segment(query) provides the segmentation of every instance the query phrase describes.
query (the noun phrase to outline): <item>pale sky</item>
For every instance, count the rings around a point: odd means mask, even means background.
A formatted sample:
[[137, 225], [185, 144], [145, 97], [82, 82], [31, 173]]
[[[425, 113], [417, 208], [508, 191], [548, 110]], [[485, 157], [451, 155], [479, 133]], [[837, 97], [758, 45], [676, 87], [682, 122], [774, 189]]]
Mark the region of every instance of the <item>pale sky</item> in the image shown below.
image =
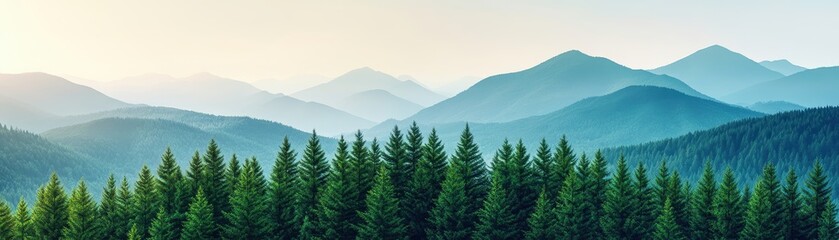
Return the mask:
[[298, 1], [276, 0], [257, 1], [161, 0], [126, 1], [78, 0], [69, 1], [37, 0], [0, 0], [0, 73], [39, 71], [103, 81], [152, 72], [183, 76], [199, 72], [206, 72], [247, 81], [307, 74], [317, 74], [333, 77], [355, 68], [366, 66], [394, 75], [408, 74], [429, 85], [438, 85], [467, 76], [486, 76], [524, 69], [567, 50], [578, 49], [589, 54], [606, 57], [633, 68], [652, 68], [666, 64], [708, 45], [719, 44], [758, 60], [785, 58], [804, 67], [833, 66], [839, 64], [839, 1], [719, 1], [662, 1], [640, 0], [625, 1], [601, 0], [573, 1], [448, 0], [404, 1], [400, 0], [342, 1]]

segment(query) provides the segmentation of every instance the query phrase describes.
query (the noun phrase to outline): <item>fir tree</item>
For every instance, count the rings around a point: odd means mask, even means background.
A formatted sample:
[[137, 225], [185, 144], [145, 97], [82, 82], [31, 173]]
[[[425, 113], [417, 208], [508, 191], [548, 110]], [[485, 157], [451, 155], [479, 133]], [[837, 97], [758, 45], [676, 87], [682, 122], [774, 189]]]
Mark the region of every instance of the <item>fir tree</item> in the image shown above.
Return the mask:
[[[203, 163], [201, 159], [199, 151], [195, 151], [191, 159], [185, 176], [186, 188], [186, 192], [188, 196], [193, 196], [197, 193], [197, 189], [202, 185], [204, 181], [203, 174]], [[186, 201], [191, 202], [191, 198]]]
[[402, 134], [398, 127], [394, 126], [389, 138], [389, 140], [385, 146], [385, 153], [383, 157], [385, 164], [391, 176], [390, 177], [395, 189], [395, 195], [400, 201], [400, 214], [406, 215], [409, 206], [405, 206], [406, 201], [404, 195], [407, 190], [408, 182], [412, 173], [408, 165], [409, 157], [407, 150], [408, 146], [405, 142]]
[[820, 219], [818, 224], [819, 226], [817, 232], [817, 239], [824, 240], [832, 240], [839, 239], [839, 227], [837, 227], [837, 216], [835, 204], [831, 202], [826, 207]]
[[473, 212], [467, 210], [471, 201], [467, 196], [465, 180], [463, 173], [466, 167], [461, 165], [461, 162], [452, 162], [447, 171], [446, 177], [442, 184], [442, 190], [430, 215], [430, 220], [431, 226], [427, 231], [428, 239], [440, 240], [459, 239], [470, 239], [471, 234], [474, 226], [470, 219], [474, 219]]
[[802, 230], [806, 233], [808, 239], [816, 239], [820, 225], [819, 221], [824, 214], [824, 212], [831, 201], [831, 189], [823, 167], [821, 163], [817, 161], [812, 169], [809, 173], [808, 178], [805, 183], [806, 187], [804, 198], [804, 208], [803, 210], [805, 223]]
[[383, 153], [382, 154], [380, 146], [377, 139], [378, 138], [373, 138], [373, 139], [370, 144], [370, 153], [369, 151], [370, 160], [376, 167], [377, 170], [381, 161], [382, 157]]
[[150, 232], [150, 239], [159, 240], [172, 240], [177, 239], [180, 235], [176, 232], [175, 225], [175, 220], [174, 215], [166, 212], [165, 207], [161, 206], [154, 220], [151, 225], [149, 232]]
[[356, 209], [352, 208], [354, 199], [351, 175], [348, 161], [349, 153], [348, 146], [343, 137], [338, 140], [338, 147], [332, 162], [332, 167], [323, 194], [319, 200], [319, 227], [324, 230], [324, 237], [328, 239], [355, 239], [356, 232], [352, 227], [360, 222], [356, 213]]
[[202, 188], [199, 187], [195, 196], [189, 206], [183, 230], [181, 233], [181, 239], [186, 240], [196, 240], [211, 239], [213, 238], [212, 233], [216, 231], [216, 224], [213, 220], [213, 211], [211, 206], [206, 199]]
[[750, 200], [748, 209], [746, 215], [745, 226], [740, 236], [747, 239], [778, 239], [783, 237], [782, 227], [780, 224], [782, 218], [779, 183], [776, 177], [774, 166], [770, 163], [765, 166], [761, 178], [755, 187], [754, 194]]
[[[591, 213], [586, 211], [584, 204], [586, 200], [584, 196], [584, 186], [579, 179], [579, 175], [572, 171], [565, 179], [564, 185], [558, 195], [557, 204], [554, 211], [555, 212], [557, 228], [556, 229], [559, 239], [586, 239], [585, 233], [584, 221], [585, 215]], [[581, 162], [587, 161], [583, 155]]]
[[801, 227], [803, 226], [804, 222], [802, 211], [802, 200], [798, 189], [799, 185], [797, 181], [798, 177], [793, 169], [790, 169], [787, 175], [786, 182], [782, 190], [782, 214], [783, 219], [781, 224], [783, 228], [784, 239], [804, 239], [806, 236]]
[[114, 233], [117, 235], [116, 239], [123, 239], [129, 231], [134, 217], [134, 197], [132, 192], [129, 187], [129, 184], [127, 178], [123, 177], [120, 187], [117, 193], [117, 203], [114, 226]]
[[517, 217], [511, 211], [510, 204], [505, 193], [506, 191], [502, 185], [500, 176], [494, 175], [491, 188], [481, 210], [479, 210], [478, 215], [479, 221], [476, 228], [474, 239], [517, 239], [516, 236], [517, 231], [515, 222]]
[[266, 197], [266, 182], [263, 176], [263, 172], [255, 157], [246, 160], [238, 180], [236, 188], [231, 197], [230, 202], [231, 210], [225, 214], [227, 224], [224, 228], [224, 235], [226, 239], [264, 239], [269, 237], [271, 226], [270, 217], [265, 213], [269, 211], [268, 200]]
[[156, 186], [156, 181], [149, 168], [144, 165], [140, 172], [138, 181], [135, 183], [134, 202], [134, 206], [133, 210], [134, 216], [134, 220], [132, 223], [136, 224], [137, 228], [137, 233], [140, 238], [145, 239], [149, 238], [149, 229], [156, 216], [158, 209], [158, 196], [155, 190]]
[[34, 234], [35, 234], [33, 226], [32, 219], [28, 210], [28, 207], [23, 197], [21, 197], [17, 206], [14, 218], [14, 230], [13, 238], [19, 240], [25, 240], [34, 239]]
[[270, 198], [269, 205], [271, 221], [272, 221], [272, 232], [275, 239], [287, 240], [295, 238], [299, 233], [299, 223], [296, 218], [297, 208], [297, 203], [299, 184], [296, 154], [292, 149], [287, 137], [284, 138], [276, 159], [271, 176], [270, 190], [268, 194]]
[[443, 149], [443, 146], [436, 133], [436, 130], [432, 129], [427, 142], [422, 148], [422, 156], [417, 164], [406, 195], [407, 206], [409, 206], [407, 219], [408, 229], [408, 234], [411, 239], [426, 239], [426, 230], [430, 225], [429, 219], [430, 213], [434, 206], [434, 200], [439, 196], [441, 189], [441, 183], [445, 177], [446, 159], [446, 154]]
[[162, 219], [158, 215], [154, 221], [164, 221], [160, 227], [167, 227], [159, 231], [166, 230], [167, 232], [157, 239], [170, 239], [166, 236], [176, 237], [180, 235], [181, 223], [184, 217], [184, 212], [188, 204], [187, 193], [184, 188], [184, 181], [183, 176], [174, 156], [168, 147], [161, 158], [161, 163], [158, 167], [157, 172], [158, 177], [157, 179], [156, 190], [159, 198], [160, 204], [166, 216]]
[[676, 223], [676, 219], [673, 213], [673, 208], [669, 199], [666, 199], [661, 212], [656, 221], [655, 226], [655, 231], [653, 235], [653, 239], [658, 240], [682, 240], [687, 239], [684, 234], [680, 226]]
[[462, 133], [456, 150], [451, 160], [451, 165], [459, 165], [461, 177], [464, 181], [464, 189], [467, 199], [466, 211], [468, 212], [466, 221], [468, 229], [472, 229], [477, 220], [476, 212], [481, 208], [489, 186], [489, 180], [487, 176], [487, 170], [484, 161], [481, 156], [478, 145], [474, 142], [474, 138], [467, 124]]
[[671, 182], [670, 171], [667, 166], [667, 161], [662, 161], [655, 179], [653, 190], [655, 196], [654, 201], [656, 209], [654, 213], [657, 217], [660, 213], [666, 200], [669, 198], [670, 194], [669, 190], [671, 187]]
[[552, 239], [557, 239], [556, 224], [556, 220], [553, 213], [552, 204], [549, 203], [549, 198], [544, 189], [537, 199], [534, 212], [533, 212], [528, 220], [529, 228], [525, 235], [525, 239], [531, 240]]
[[716, 222], [715, 216], [714, 201], [717, 190], [717, 185], [714, 172], [711, 166], [710, 161], [706, 161], [702, 177], [700, 181], [691, 203], [694, 212], [692, 215], [691, 224], [693, 232], [693, 238], [698, 239], [711, 239], [714, 235], [713, 223]]
[[49, 183], [38, 190], [36, 200], [33, 211], [33, 224], [35, 231], [35, 235], [37, 239], [61, 239], [63, 229], [67, 226], [68, 216], [67, 196], [57, 174], [53, 172], [50, 177]]
[[646, 239], [650, 238], [654, 230], [653, 228], [656, 218], [655, 211], [656, 207], [654, 201], [654, 194], [647, 176], [647, 171], [643, 163], [639, 163], [635, 171], [633, 184], [634, 194], [632, 195], [633, 199], [633, 209], [632, 216], [628, 222], [629, 228], [633, 230], [633, 234], [629, 239]]
[[124, 234], [115, 232], [120, 228], [116, 225], [120, 220], [118, 214], [118, 210], [119, 204], [117, 200], [117, 195], [116, 184], [114, 176], [110, 174], [105, 187], [103, 190], [99, 208], [98, 209], [98, 220], [96, 224], [101, 233], [100, 237], [104, 239], [122, 239]]
[[[229, 210], [229, 202], [228, 183], [226, 182], [224, 157], [215, 140], [211, 140], [202, 158], [203, 162], [202, 177], [201, 187], [203, 188], [206, 199], [213, 210], [213, 221], [224, 226], [226, 220], [222, 213]], [[213, 232], [211, 236], [218, 237], [220, 234], [219, 229], [214, 230], [218, 232]]]
[[535, 155], [533, 163], [534, 167], [534, 178], [536, 189], [540, 191], [545, 191], [547, 199], [555, 199], [555, 189], [559, 189], [561, 183], [556, 183], [557, 179], [555, 169], [556, 162], [551, 152], [551, 150], [544, 137], [540, 142], [539, 146]]
[[718, 191], [714, 200], [714, 213], [716, 221], [713, 226], [715, 231], [714, 236], [715, 239], [738, 239], [740, 233], [744, 226], [744, 220], [743, 215], [745, 211], [742, 204], [742, 200], [733, 171], [729, 168], [726, 168]]
[[607, 173], [606, 169], [607, 165], [605, 158], [600, 150], [595, 152], [594, 160], [591, 165], [589, 181], [586, 184], [586, 191], [592, 207], [592, 213], [587, 225], [590, 231], [591, 236], [595, 239], [601, 239], [604, 232], [600, 224], [602, 217], [604, 214], [603, 206], [606, 199], [606, 191], [608, 184]]
[[127, 239], [130, 240], [142, 240], [141, 234], [139, 232], [138, 228], [136, 224], [132, 224], [130, 229], [127, 234]]
[[358, 213], [362, 220], [361, 224], [357, 226], [358, 235], [357, 239], [407, 239], [406, 234], [407, 227], [404, 222], [404, 220], [399, 212], [399, 205], [398, 200], [395, 196], [394, 189], [387, 168], [382, 167], [375, 181], [374, 186], [367, 196], [366, 203], [367, 204], [366, 211]]
[[360, 211], [364, 211], [366, 207], [365, 203], [367, 194], [372, 188], [378, 168], [371, 159], [370, 152], [366, 147], [366, 143], [360, 130], [355, 135], [355, 139], [352, 144], [348, 161], [351, 177], [351, 188], [352, 204], [351, 208], [354, 209], [354, 212]]
[[407, 167], [406, 171], [408, 172], [408, 178], [405, 182], [410, 182], [416, 170], [416, 166], [422, 156], [423, 138], [422, 134], [419, 127], [417, 126], [416, 122], [412, 122], [412, 124], [409, 129], [406, 135], [406, 149], [407, 159], [406, 163]]
[[63, 238], [70, 239], [100, 239], [100, 231], [97, 227], [97, 208], [96, 203], [88, 191], [84, 181], [80, 180], [76, 187], [72, 192], [68, 206], [68, 223], [63, 230]]
[[[566, 138], [564, 134], [560, 140], [556, 148], [554, 157], [555, 165], [555, 170], [553, 176], [554, 180], [550, 181], [557, 185], [555, 189], [561, 189], [564, 185], [565, 180], [573, 171], [576, 164], [576, 156], [573, 151], [570, 144]], [[548, 196], [555, 196], [550, 199], [555, 200], [558, 194], [558, 190], [548, 189], [552, 192], [548, 192]]]
[[683, 184], [679, 173], [674, 171], [670, 175], [670, 181], [667, 198], [669, 198], [671, 202], [672, 208], [671, 210], [677, 224], [685, 236], [689, 236], [691, 232], [690, 223], [690, 213], [689, 198], [690, 194], [689, 187]]
[[0, 200], [0, 239], [14, 239], [14, 232], [15, 222], [10, 208], [4, 200]]
[[329, 170], [324, 152], [321, 147], [318, 137], [314, 131], [304, 152], [300, 168], [300, 172], [301, 190], [299, 194], [298, 216], [301, 223], [308, 218], [309, 224], [303, 224], [301, 228], [301, 235], [304, 233], [317, 233], [314, 235], [320, 235], [316, 228], [318, 207], [321, 196], [326, 184], [327, 175]]
[[635, 190], [632, 185], [632, 180], [626, 162], [625, 158], [621, 155], [618, 161], [617, 166], [606, 193], [606, 200], [604, 204], [604, 216], [601, 220], [602, 229], [606, 231], [606, 238], [611, 239], [630, 239], [640, 229], [635, 229], [633, 225], [634, 210], [636, 212], [638, 205], [633, 201], [637, 201]]
[[236, 154], [232, 154], [230, 160], [227, 164], [227, 168], [225, 172], [225, 180], [227, 188], [226, 190], [228, 196], [232, 195], [236, 188], [238, 184], [239, 177], [242, 171], [242, 167], [240, 163]]

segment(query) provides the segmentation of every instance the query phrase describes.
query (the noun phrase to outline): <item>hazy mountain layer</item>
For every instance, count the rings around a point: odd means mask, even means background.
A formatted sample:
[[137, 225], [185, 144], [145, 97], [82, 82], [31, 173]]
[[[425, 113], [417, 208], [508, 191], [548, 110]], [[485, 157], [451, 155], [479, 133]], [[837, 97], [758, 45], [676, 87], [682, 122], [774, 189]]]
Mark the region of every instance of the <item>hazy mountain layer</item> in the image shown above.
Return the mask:
[[839, 105], [839, 94], [836, 93], [839, 88], [839, 67], [826, 67], [807, 70], [794, 74], [790, 76], [756, 85], [727, 96], [722, 99], [730, 102], [745, 105], [763, 101], [786, 101], [795, 103], [806, 107], [833, 106]]
[[361, 92], [378, 89], [383, 90], [406, 100], [422, 106], [429, 106], [444, 99], [444, 97], [427, 89], [414, 81], [408, 80], [400, 80], [390, 75], [366, 67], [353, 70], [330, 81], [292, 94], [292, 96], [302, 99], [330, 104], [330, 105], [339, 103], [348, 97]]
[[376, 122], [380, 122], [390, 119], [403, 119], [421, 110], [424, 107], [394, 95], [384, 90], [376, 89], [357, 93], [347, 97], [338, 103], [335, 104], [337, 108], [341, 109], [359, 116], [363, 118], [372, 120]]
[[[56, 115], [66, 115], [83, 114], [107, 110], [130, 106], [130, 105], [105, 95], [89, 87], [76, 84], [60, 77], [43, 73], [23, 73], [19, 74], [0, 74], [0, 97], [12, 100], [27, 105], [34, 110]], [[0, 117], [0, 121], [5, 120]], [[5, 103], [10, 100], [4, 100]]]
[[768, 102], [759, 102], [748, 106], [749, 109], [760, 112], [768, 114], [772, 114], [796, 110], [802, 110], [806, 108], [804, 107], [793, 103], [782, 101], [770, 101]]
[[793, 64], [787, 60], [781, 59], [782, 60], [766, 61], [761, 61], [759, 64], [769, 69], [780, 73], [786, 76], [788, 76], [808, 69], [794, 64]]

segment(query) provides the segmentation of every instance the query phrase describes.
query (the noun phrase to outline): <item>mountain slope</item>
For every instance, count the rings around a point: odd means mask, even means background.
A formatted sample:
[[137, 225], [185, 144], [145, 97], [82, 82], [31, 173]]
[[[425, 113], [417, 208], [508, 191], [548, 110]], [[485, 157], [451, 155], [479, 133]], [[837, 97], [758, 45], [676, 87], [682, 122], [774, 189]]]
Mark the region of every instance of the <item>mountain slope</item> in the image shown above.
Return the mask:
[[766, 61], [761, 61], [759, 64], [766, 68], [780, 73], [786, 76], [788, 76], [808, 69], [794, 64], [793, 64], [787, 60], [781, 59], [782, 60]]
[[798, 110], [802, 110], [806, 108], [804, 107], [793, 103], [782, 101], [770, 101], [768, 102], [758, 102], [747, 107], [752, 110], [768, 114], [772, 114], [789, 111]]
[[[697, 179], [706, 160], [711, 162], [714, 168], [721, 172], [726, 166], [737, 170], [739, 181], [750, 181], [759, 175], [764, 164], [772, 162], [781, 173], [791, 168], [802, 175], [813, 165], [814, 161], [819, 160], [824, 164], [828, 175], [834, 176], [839, 174], [839, 140], [839, 107], [829, 107], [787, 112], [754, 119], [748, 119], [730, 123], [708, 130], [688, 134], [680, 137], [634, 146], [616, 148], [605, 151], [606, 155], [613, 159], [619, 154], [625, 154], [627, 159], [632, 162], [644, 161], [647, 166], [657, 167], [664, 158], [669, 168], [693, 175], [684, 176], [690, 179]], [[833, 189], [839, 187], [834, 180]]]
[[693, 96], [707, 97], [689, 87], [677, 79], [671, 77], [653, 74], [645, 71], [629, 69], [605, 58], [592, 57], [578, 51], [570, 51], [552, 58], [532, 68], [518, 72], [492, 76], [481, 81], [455, 96], [421, 111], [408, 119], [422, 123], [440, 123], [465, 121], [474, 122], [504, 122], [549, 113], [560, 109], [584, 98], [603, 95], [633, 85], [648, 85], [672, 88]]
[[413, 81], [408, 80], [404, 81], [387, 74], [366, 67], [350, 71], [330, 81], [295, 93], [291, 96], [306, 100], [320, 102], [331, 105], [336, 104], [348, 97], [358, 93], [371, 90], [380, 89], [399, 97], [422, 106], [428, 106], [438, 102], [444, 99], [444, 97], [427, 89]]
[[398, 119], [403, 119], [421, 110], [424, 107], [394, 95], [384, 90], [378, 89], [360, 92], [352, 95], [345, 98], [335, 105], [337, 108], [345, 110], [366, 119], [372, 120], [376, 122], [380, 122], [391, 118]]
[[749, 104], [762, 101], [784, 101], [793, 102], [807, 107], [828, 106], [834, 106], [839, 105], [839, 98], [836, 90], [839, 89], [839, 67], [826, 67], [802, 71], [790, 76], [756, 85], [740, 91], [725, 97], [722, 99], [730, 102], [740, 104]]
[[16, 101], [16, 100], [0, 96], [0, 122], [25, 130], [35, 132], [39, 132], [47, 129], [54, 125], [53, 121], [60, 117], [49, 113], [47, 113], [37, 108], [22, 102]]
[[713, 97], [720, 97], [759, 83], [780, 78], [784, 75], [766, 68], [746, 57], [741, 54], [737, 53], [718, 45], [714, 45], [703, 49], [665, 66], [650, 71], [652, 72], [672, 76], [683, 81], [698, 91]]
[[20, 74], [0, 74], [0, 96], [26, 104], [37, 109], [44, 112], [57, 115], [66, 115], [83, 114], [131, 106], [128, 104], [107, 96], [91, 88], [73, 83], [65, 79], [56, 76], [43, 73], [22, 73]]

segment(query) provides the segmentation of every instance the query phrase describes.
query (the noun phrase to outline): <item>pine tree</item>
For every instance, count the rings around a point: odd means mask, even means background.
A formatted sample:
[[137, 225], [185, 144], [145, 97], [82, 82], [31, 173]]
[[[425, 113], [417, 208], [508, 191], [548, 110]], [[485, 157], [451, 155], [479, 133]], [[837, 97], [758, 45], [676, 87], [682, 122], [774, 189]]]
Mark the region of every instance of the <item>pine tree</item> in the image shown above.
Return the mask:
[[148, 167], [144, 165], [140, 172], [138, 181], [135, 183], [134, 202], [134, 206], [133, 210], [134, 216], [134, 220], [132, 223], [136, 224], [138, 237], [145, 239], [149, 238], [149, 229], [156, 216], [158, 209], [158, 196], [155, 190], [156, 186], [156, 180]]
[[738, 239], [740, 233], [744, 226], [744, 220], [743, 216], [745, 212], [742, 202], [742, 200], [733, 171], [730, 168], [726, 168], [718, 191], [714, 200], [714, 213], [716, 221], [713, 226], [715, 231], [714, 234], [714, 239]]
[[[590, 212], [586, 212], [585, 205], [584, 186], [579, 179], [579, 175], [573, 170], [565, 179], [564, 185], [558, 195], [557, 204], [554, 211], [557, 227], [556, 229], [559, 239], [587, 239], [585, 235], [584, 218], [586, 214], [590, 214]], [[581, 164], [587, 161], [584, 155], [581, 158]]]
[[803, 208], [805, 224], [802, 229], [807, 235], [807, 239], [814, 239], [817, 237], [820, 226], [819, 221], [824, 214], [824, 212], [831, 201], [831, 189], [823, 167], [821, 163], [817, 161], [812, 169], [809, 173], [808, 178], [805, 183], [806, 187], [804, 198], [804, 210]]
[[554, 193], [555, 189], [559, 189], [561, 183], [553, 182], [557, 180], [555, 169], [556, 162], [551, 152], [551, 150], [545, 139], [543, 138], [540, 143], [533, 161], [534, 169], [534, 178], [536, 189], [540, 191], [545, 191], [547, 199], [555, 199], [555, 195]]
[[360, 211], [364, 211], [366, 207], [365, 203], [367, 194], [372, 188], [378, 168], [371, 159], [370, 152], [366, 147], [366, 142], [360, 130], [355, 135], [355, 140], [353, 141], [348, 161], [351, 177], [351, 187], [352, 204], [351, 208], [356, 212]]
[[426, 230], [430, 225], [429, 219], [430, 213], [434, 205], [434, 200], [439, 196], [441, 189], [441, 183], [445, 177], [446, 157], [442, 144], [436, 134], [436, 130], [432, 129], [427, 142], [422, 148], [422, 156], [417, 164], [406, 195], [407, 206], [411, 206], [408, 210], [407, 224], [408, 226], [408, 234], [410, 239], [426, 239]]
[[385, 164], [391, 176], [390, 177], [395, 189], [395, 195], [400, 202], [400, 214], [406, 217], [409, 206], [404, 205], [407, 203], [404, 195], [407, 190], [409, 180], [412, 172], [409, 172], [410, 168], [408, 165], [409, 157], [407, 150], [408, 146], [405, 142], [402, 134], [398, 127], [394, 126], [389, 138], [389, 140], [385, 146], [385, 153], [383, 157]]
[[271, 177], [270, 189], [268, 194], [270, 198], [269, 205], [271, 221], [273, 222], [272, 231], [275, 239], [287, 240], [294, 239], [299, 233], [299, 226], [300, 222], [296, 218], [299, 183], [296, 154], [292, 149], [287, 137], [284, 137], [274, 165]]
[[765, 165], [761, 178], [755, 187], [754, 194], [750, 200], [748, 209], [746, 213], [745, 227], [741, 233], [741, 237], [748, 239], [778, 239], [783, 237], [782, 227], [780, 223], [782, 219], [781, 210], [781, 199], [779, 185], [780, 185], [776, 177], [774, 165], [770, 164]]
[[123, 177], [120, 187], [117, 193], [117, 203], [114, 226], [114, 232], [117, 236], [116, 239], [123, 239], [129, 231], [133, 221], [134, 217], [134, 197], [132, 192], [129, 187], [129, 182], [128, 184], [127, 178]]
[[299, 196], [298, 214], [299, 222], [304, 222], [307, 218], [310, 224], [302, 224], [301, 229], [301, 235], [304, 233], [319, 233], [316, 228], [319, 200], [325, 187], [327, 176], [329, 169], [324, 151], [322, 149], [317, 135], [314, 131], [304, 152], [300, 168], [300, 172], [301, 190]]
[[706, 161], [702, 177], [700, 181], [691, 203], [693, 212], [691, 220], [691, 227], [693, 231], [692, 237], [696, 239], [709, 239], [713, 238], [713, 225], [716, 221], [714, 213], [714, 201], [717, 190], [717, 185], [714, 172], [711, 166], [710, 161]]
[[801, 228], [804, 224], [804, 221], [802, 211], [802, 200], [798, 189], [799, 185], [797, 181], [798, 177], [793, 169], [790, 169], [787, 175], [786, 182], [782, 190], [782, 214], [783, 218], [781, 224], [783, 228], [784, 235], [784, 239], [804, 239], [806, 236]]
[[837, 226], [837, 216], [835, 204], [831, 202], [826, 207], [824, 212], [819, 220], [817, 234], [817, 239], [824, 240], [832, 240], [839, 239], [839, 226]]
[[324, 237], [327, 239], [355, 239], [356, 232], [352, 226], [361, 223], [356, 214], [356, 209], [352, 208], [354, 199], [351, 175], [348, 161], [349, 153], [348, 146], [343, 137], [338, 140], [338, 147], [332, 162], [332, 167], [326, 185], [326, 187], [319, 201], [319, 227], [324, 230]]
[[68, 216], [67, 196], [57, 174], [53, 172], [48, 183], [37, 191], [37, 197], [33, 211], [33, 224], [35, 231], [35, 235], [37, 239], [61, 239], [63, 229], [67, 226]]
[[427, 231], [428, 239], [440, 240], [469, 239], [473, 230], [474, 223], [470, 222], [474, 217], [472, 212], [468, 210], [470, 200], [467, 195], [466, 188], [466, 181], [463, 174], [465, 167], [461, 162], [452, 162], [447, 171], [446, 177], [442, 184], [442, 190], [430, 215], [430, 220], [431, 226]]
[[399, 205], [398, 200], [395, 196], [394, 188], [391, 181], [387, 168], [382, 167], [375, 181], [374, 186], [367, 196], [366, 203], [367, 204], [366, 211], [358, 213], [363, 222], [357, 226], [358, 235], [357, 239], [407, 239], [406, 234], [407, 227], [399, 211]]
[[467, 124], [462, 133], [456, 150], [451, 160], [451, 165], [459, 165], [461, 177], [464, 181], [464, 189], [467, 199], [466, 211], [468, 212], [466, 222], [466, 228], [472, 229], [477, 221], [476, 215], [477, 211], [481, 208], [489, 186], [489, 181], [486, 168], [485, 163], [481, 156], [478, 145], [474, 142], [474, 138]]
[[690, 195], [689, 186], [683, 184], [679, 173], [675, 171], [670, 174], [670, 185], [667, 191], [667, 197], [671, 200], [672, 210], [671, 210], [677, 224], [685, 236], [689, 236], [692, 231], [690, 227], [690, 214], [689, 197]]
[[[202, 158], [203, 162], [202, 177], [202, 181], [201, 186], [204, 191], [206, 199], [213, 210], [213, 221], [223, 226], [227, 222], [222, 212], [229, 211], [229, 203], [228, 184], [225, 175], [226, 169], [223, 156], [215, 140], [211, 140]], [[216, 237], [220, 236], [220, 229], [214, 229], [218, 232], [214, 232], [210, 235]]]
[[269, 211], [268, 200], [266, 197], [266, 182], [263, 176], [263, 172], [255, 157], [246, 160], [238, 180], [236, 188], [231, 197], [230, 202], [231, 210], [225, 214], [227, 224], [224, 228], [224, 235], [226, 239], [264, 239], [269, 237], [271, 226], [271, 222], [269, 216], [265, 213]]
[[422, 156], [423, 138], [422, 134], [419, 127], [417, 126], [416, 122], [412, 122], [412, 124], [409, 129], [406, 135], [406, 150], [407, 158], [406, 164], [407, 166], [408, 178], [405, 182], [410, 182], [413, 177], [413, 175], [416, 170], [416, 166]]
[[100, 239], [100, 231], [97, 227], [97, 208], [96, 203], [88, 191], [84, 181], [80, 180], [76, 187], [73, 191], [68, 205], [68, 223], [63, 230], [63, 238], [70, 239]]
[[[564, 185], [565, 180], [568, 176], [573, 171], [576, 164], [576, 156], [573, 151], [570, 144], [566, 138], [564, 134], [560, 140], [556, 148], [554, 157], [555, 165], [555, 170], [553, 175], [554, 179], [552, 182], [557, 185], [555, 189], [561, 189]], [[548, 196], [554, 196], [550, 199], [553, 201], [558, 197], [558, 190], [549, 189]]]
[[25, 240], [34, 239], [34, 234], [35, 234], [31, 217], [25, 200], [21, 197], [17, 206], [14, 218], [14, 222], [15, 222], [13, 231], [14, 231], [13, 238], [19, 240]]
[[607, 173], [606, 169], [607, 165], [605, 158], [600, 150], [595, 152], [594, 160], [591, 165], [589, 181], [587, 183], [587, 195], [592, 207], [592, 213], [587, 225], [590, 230], [590, 233], [593, 239], [601, 239], [604, 233], [600, 223], [604, 214], [603, 205], [606, 199], [606, 191], [608, 184]]
[[155, 218], [150, 227], [150, 239], [159, 240], [172, 240], [176, 239], [180, 236], [176, 230], [176, 224], [175, 219], [173, 214], [167, 213], [165, 207], [161, 206]]
[[629, 227], [633, 233], [630, 237], [630, 239], [649, 239], [654, 231], [654, 226], [656, 218], [655, 211], [656, 207], [654, 201], [654, 194], [647, 176], [647, 171], [643, 163], [639, 163], [635, 171], [633, 184], [634, 194], [632, 195], [633, 205], [632, 216], [628, 222]]
[[157, 180], [156, 189], [163, 212], [167, 215], [162, 218], [158, 215], [154, 221], [161, 221], [158, 227], [167, 227], [162, 229], [158, 229], [158, 231], [166, 230], [166, 232], [159, 232], [158, 235], [163, 237], [158, 237], [158, 239], [171, 239], [167, 236], [176, 237], [180, 235], [181, 223], [184, 217], [184, 212], [188, 204], [187, 193], [184, 188], [184, 181], [183, 176], [175, 158], [171, 151], [168, 147], [161, 158], [161, 163], [158, 167], [157, 172], [158, 177]]
[[494, 171], [492, 185], [487, 197], [484, 202], [483, 207], [478, 213], [479, 222], [477, 223], [474, 239], [517, 239], [516, 236], [517, 231], [515, 222], [517, 217], [511, 211], [511, 205], [505, 193], [507, 191], [501, 183], [501, 178]]
[[[197, 189], [202, 185], [204, 181], [203, 174], [203, 169], [204, 167], [199, 152], [195, 151], [191, 159], [185, 176], [186, 188], [186, 195], [193, 196], [197, 193]], [[191, 202], [191, 197], [185, 201]]]
[[13, 239], [14, 235], [14, 230], [15, 222], [10, 208], [4, 200], [0, 200], [0, 239]]
[[202, 188], [199, 187], [195, 196], [189, 206], [183, 230], [181, 233], [181, 239], [186, 240], [196, 240], [211, 239], [213, 238], [212, 233], [216, 231], [216, 224], [213, 220], [213, 211], [211, 206], [206, 199]]
[[634, 211], [636, 211], [638, 206], [634, 201], [637, 201], [635, 190], [632, 185], [632, 180], [624, 157], [622, 154], [618, 161], [617, 166], [606, 193], [606, 200], [603, 206], [604, 210], [604, 218], [601, 219], [601, 224], [606, 234], [606, 239], [631, 239], [632, 236], [637, 233], [638, 229], [633, 228], [633, 223]]
[[673, 213], [673, 208], [669, 199], [666, 199], [661, 212], [656, 221], [655, 226], [655, 231], [653, 235], [653, 239], [658, 240], [680, 240], [687, 239], [684, 234], [680, 226], [676, 223], [676, 219]]
[[667, 166], [667, 161], [662, 161], [655, 179], [653, 190], [655, 196], [654, 201], [656, 207], [654, 212], [655, 216], [659, 216], [663, 208], [665, 202], [670, 195], [669, 189], [671, 188], [671, 182], [670, 171]]
[[115, 224], [119, 222], [117, 196], [116, 183], [113, 174], [110, 174], [105, 187], [103, 190], [97, 217], [98, 219], [96, 223], [98, 228], [101, 232], [100, 237], [104, 239], [121, 239], [124, 234], [117, 234], [116, 230], [119, 228]]
[[379, 166], [379, 164], [381, 164], [383, 152], [382, 154], [380, 146], [377, 139], [378, 138], [373, 138], [373, 139], [370, 144], [370, 153], [369, 151], [370, 160], [376, 167], [377, 170]]
[[141, 234], [139, 233], [138, 228], [136, 224], [132, 224], [131, 228], [130, 229], [127, 234], [127, 239], [130, 240], [142, 240]]
[[544, 189], [537, 199], [534, 211], [528, 220], [529, 228], [525, 235], [525, 239], [531, 240], [550, 239], [557, 239], [556, 224], [556, 220], [553, 211], [552, 204], [549, 203], [549, 198]]
[[227, 189], [226, 190], [228, 196], [232, 195], [236, 188], [238, 184], [239, 177], [242, 171], [242, 167], [240, 163], [236, 154], [232, 154], [230, 160], [227, 164], [227, 168], [224, 174]]

